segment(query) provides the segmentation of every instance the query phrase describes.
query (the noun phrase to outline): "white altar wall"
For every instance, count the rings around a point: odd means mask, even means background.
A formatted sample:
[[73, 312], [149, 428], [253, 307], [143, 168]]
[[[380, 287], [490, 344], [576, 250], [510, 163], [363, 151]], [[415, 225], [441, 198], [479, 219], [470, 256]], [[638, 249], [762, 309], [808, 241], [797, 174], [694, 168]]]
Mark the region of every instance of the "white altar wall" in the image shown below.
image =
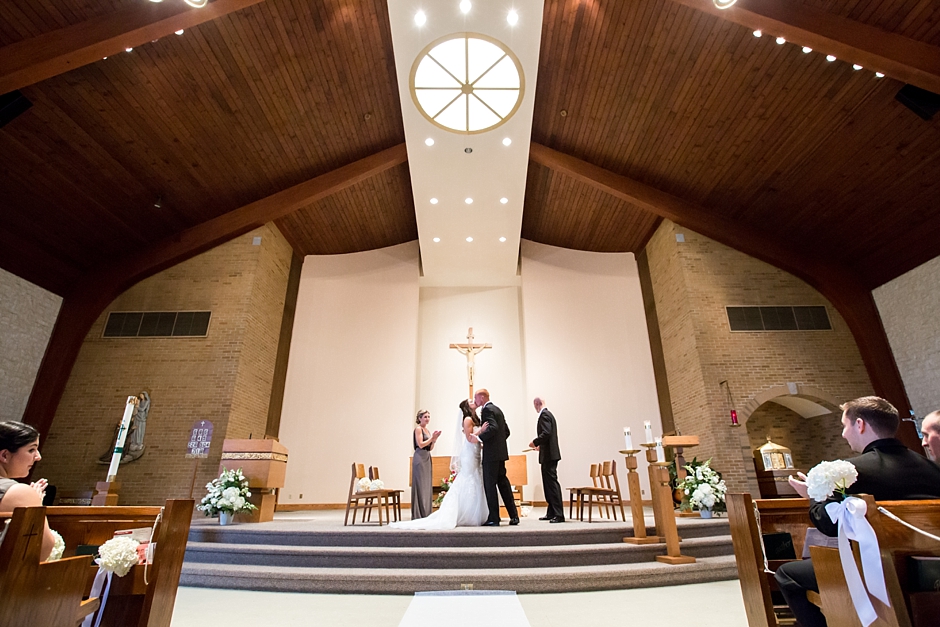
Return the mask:
[[518, 286], [501, 287], [421, 287], [420, 292], [418, 379], [416, 406], [430, 410], [433, 418], [428, 428], [441, 430], [442, 434], [433, 452], [435, 456], [449, 456], [453, 449], [459, 414], [458, 403], [468, 396], [466, 357], [454, 349], [448, 348], [450, 343], [466, 343], [467, 327], [473, 327], [476, 343], [491, 343], [493, 348], [485, 350], [475, 357], [475, 389], [485, 388], [490, 392], [492, 401], [502, 409], [512, 434], [508, 442], [511, 454], [519, 454], [531, 440], [532, 434], [525, 431], [527, 415], [524, 411], [524, 393], [520, 309], [521, 292]]
[[[593, 253], [564, 249], [522, 240], [522, 286], [528, 422], [529, 431], [534, 431], [535, 415], [530, 399], [542, 395], [558, 421], [562, 458], [558, 470], [561, 487], [589, 485], [589, 464], [616, 458], [624, 494], [626, 490], [623, 456], [616, 452], [624, 448], [623, 427], [631, 427], [636, 448], [643, 440], [643, 420], [651, 420], [656, 438], [662, 433], [647, 327], [636, 262], [633, 254]], [[639, 464], [645, 497], [650, 499], [645, 459]], [[541, 484], [536, 464], [534, 476], [530, 464], [530, 484]], [[541, 485], [537, 487], [535, 499], [543, 500]]]
[[390, 486], [407, 487], [408, 469], [404, 461], [410, 454], [408, 416], [414, 416], [418, 306], [418, 244], [414, 242], [375, 251], [342, 255], [305, 257], [298, 297], [280, 427], [280, 440], [289, 450], [286, 484], [280, 495], [280, 503], [345, 503], [352, 461], [380, 467], [383, 480]]

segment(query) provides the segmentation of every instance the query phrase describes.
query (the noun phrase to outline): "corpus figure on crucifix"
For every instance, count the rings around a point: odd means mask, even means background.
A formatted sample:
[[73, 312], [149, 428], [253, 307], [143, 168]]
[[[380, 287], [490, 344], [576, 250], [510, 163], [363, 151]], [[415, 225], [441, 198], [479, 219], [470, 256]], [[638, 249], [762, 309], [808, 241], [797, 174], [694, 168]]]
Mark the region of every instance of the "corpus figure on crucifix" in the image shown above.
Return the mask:
[[474, 378], [475, 356], [484, 350], [492, 347], [490, 343], [480, 344], [474, 344], [474, 339], [472, 327], [468, 329], [467, 344], [450, 344], [449, 348], [458, 350], [459, 352], [467, 357], [468, 380], [469, 388], [468, 398], [473, 398], [474, 392]]

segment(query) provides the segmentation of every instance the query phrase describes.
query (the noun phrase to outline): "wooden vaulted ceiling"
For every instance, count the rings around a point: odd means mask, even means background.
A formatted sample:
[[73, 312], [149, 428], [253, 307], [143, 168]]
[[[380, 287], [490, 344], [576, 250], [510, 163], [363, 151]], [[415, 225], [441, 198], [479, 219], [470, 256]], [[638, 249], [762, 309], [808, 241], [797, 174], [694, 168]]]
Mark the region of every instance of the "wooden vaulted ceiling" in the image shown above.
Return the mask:
[[[21, 89], [35, 106], [0, 130], [0, 266], [62, 294], [75, 280], [151, 244], [297, 184], [401, 143], [404, 139], [385, 0], [266, 0], [242, 10]], [[546, 0], [532, 141], [699, 205], [721, 219], [744, 223], [790, 246], [846, 265], [872, 288], [940, 254], [940, 118], [926, 123], [893, 99], [902, 82], [851, 69], [852, 58], [828, 64], [820, 53], [804, 54], [796, 44], [775, 45], [771, 32], [759, 39], [746, 27], [671, 0]], [[354, 252], [409, 241], [417, 237], [408, 166], [403, 163], [276, 221], [299, 254]], [[586, 250], [639, 252], [660, 220], [651, 212], [531, 161], [526, 194], [522, 237], [550, 244]], [[6, 0], [0, 4], [0, 48], [128, 7], [146, 0]], [[940, 45], [940, 5], [904, 0], [804, 0], [802, 4], [935, 46]]]

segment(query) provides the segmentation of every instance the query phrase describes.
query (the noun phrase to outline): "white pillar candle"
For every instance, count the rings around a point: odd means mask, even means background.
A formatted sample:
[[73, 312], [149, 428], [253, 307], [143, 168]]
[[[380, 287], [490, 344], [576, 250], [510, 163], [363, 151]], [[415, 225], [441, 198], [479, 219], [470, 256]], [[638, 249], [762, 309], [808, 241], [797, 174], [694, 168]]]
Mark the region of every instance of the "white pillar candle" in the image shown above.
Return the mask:
[[661, 462], [666, 461], [665, 458], [663, 446], [661, 437], [655, 439], [656, 446], [656, 450], [657, 460]]
[[118, 470], [131, 420], [137, 405], [138, 400], [136, 396], [130, 396], [127, 400], [124, 414], [121, 422], [119, 431], [108, 472], [108, 481], [114, 481]]
[[644, 421], [644, 427], [645, 433], [646, 443], [653, 443], [653, 435], [650, 421]]
[[634, 450], [632, 440], [631, 431], [629, 427], [624, 427], [625, 446], [625, 450]]

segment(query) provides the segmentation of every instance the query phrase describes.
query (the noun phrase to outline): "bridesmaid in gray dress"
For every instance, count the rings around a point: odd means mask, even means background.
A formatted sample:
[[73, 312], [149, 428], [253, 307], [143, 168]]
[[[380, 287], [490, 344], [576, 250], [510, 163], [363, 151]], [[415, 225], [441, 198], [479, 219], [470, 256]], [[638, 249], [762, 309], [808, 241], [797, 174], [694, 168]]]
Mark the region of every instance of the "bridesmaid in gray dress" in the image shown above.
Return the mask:
[[417, 414], [416, 419], [417, 426], [414, 431], [413, 436], [414, 453], [412, 471], [411, 514], [412, 519], [424, 518], [431, 514], [433, 494], [431, 450], [442, 432], [436, 431], [430, 434], [427, 428], [430, 418], [430, 412], [421, 409]]

